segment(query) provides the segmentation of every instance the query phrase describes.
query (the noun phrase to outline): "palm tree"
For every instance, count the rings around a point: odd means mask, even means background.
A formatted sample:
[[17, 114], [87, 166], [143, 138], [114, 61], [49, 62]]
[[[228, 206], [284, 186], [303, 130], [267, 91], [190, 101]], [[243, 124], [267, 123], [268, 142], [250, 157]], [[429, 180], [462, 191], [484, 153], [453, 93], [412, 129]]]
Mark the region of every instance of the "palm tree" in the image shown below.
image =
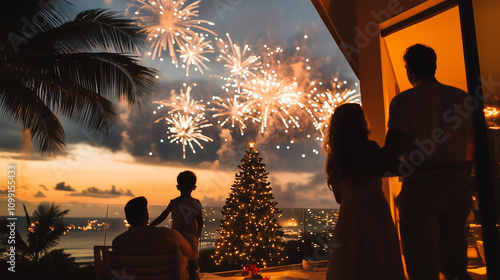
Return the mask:
[[71, 6], [67, 0], [17, 0], [5, 2], [0, 12], [0, 104], [3, 114], [30, 131], [32, 140], [42, 154], [48, 153], [53, 154], [60, 152], [65, 144], [65, 134], [56, 113], [77, 121], [93, 131], [107, 134], [109, 126], [117, 117], [115, 106], [108, 98], [125, 98], [130, 105], [137, 104], [151, 93], [155, 84], [155, 70], [141, 65], [137, 59], [138, 49], [144, 41], [144, 37], [139, 28], [132, 20], [120, 18], [116, 13], [99, 9], [89, 10], [79, 13], [72, 21], [65, 15]]
[[27, 244], [21, 248], [25, 248], [24, 254], [32, 261], [37, 262], [42, 255], [49, 253], [51, 249], [57, 246], [62, 236], [67, 230], [67, 226], [62, 219], [70, 210], [61, 210], [60, 205], [50, 204], [39, 204], [33, 213], [32, 217], [29, 216], [23, 204], [23, 206], [27, 220], [28, 232], [27, 242], [24, 242], [21, 238], [21, 242]]

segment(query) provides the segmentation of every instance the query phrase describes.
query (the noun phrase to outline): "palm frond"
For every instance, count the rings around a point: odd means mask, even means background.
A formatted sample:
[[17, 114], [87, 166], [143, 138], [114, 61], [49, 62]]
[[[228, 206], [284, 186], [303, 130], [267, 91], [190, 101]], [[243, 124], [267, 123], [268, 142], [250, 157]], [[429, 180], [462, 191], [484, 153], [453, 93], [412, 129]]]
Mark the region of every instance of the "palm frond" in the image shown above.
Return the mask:
[[33, 90], [22, 84], [11, 82], [7, 83], [1, 78], [2, 90], [0, 93], [0, 107], [4, 107], [3, 113], [16, 122], [21, 122], [24, 128], [30, 130], [32, 140], [37, 144], [38, 148], [42, 154], [49, 153], [56, 153], [61, 151], [65, 144], [65, 140], [64, 131], [57, 117], [52, 112], [43, 102]]
[[30, 217], [27, 211], [25, 204], [23, 202], [23, 207], [25, 214], [25, 215], [27, 222], [27, 226], [29, 229], [31, 222]]
[[40, 75], [34, 76], [32, 84], [43, 102], [53, 110], [79, 123], [96, 132], [102, 132], [107, 133], [111, 123], [115, 122], [117, 116], [114, 104], [109, 100], [95, 92], [87, 89], [77, 84], [72, 80], [63, 79], [54, 75], [49, 75], [41, 73]]
[[[66, 13], [71, 5], [68, 0], [18, 0], [6, 2], [7, 8], [0, 9], [0, 105], [3, 114], [15, 121], [22, 123], [23, 127], [30, 130], [32, 139], [36, 144], [41, 153], [56, 153], [62, 150], [65, 142], [64, 131], [58, 119], [51, 110], [78, 121], [96, 132], [107, 132], [110, 124], [117, 117], [114, 105], [107, 97], [125, 98], [130, 105], [137, 104], [152, 92], [156, 83], [155, 77], [156, 71], [151, 68], [142, 66], [136, 58], [130, 55], [138, 53], [138, 48], [143, 42], [144, 35], [134, 21], [120, 17], [117, 13], [99, 9], [84, 11], [77, 15], [73, 21], [68, 21]], [[31, 32], [24, 32], [28, 24]], [[19, 41], [13, 43], [13, 38]]]
[[85, 11], [77, 15], [73, 21], [67, 22], [62, 25], [38, 34], [28, 40], [26, 44], [20, 46], [23, 56], [37, 56], [58, 53], [95, 52], [138, 53], [138, 47], [142, 47], [145, 41], [145, 37], [141, 30], [132, 20], [119, 17], [118, 13], [100, 9], [94, 9]]
[[71, 4], [68, 0], [17, 0], [15, 1], [4, 1], [0, 10], [0, 26], [4, 23], [16, 23], [20, 28], [17, 30], [23, 32], [21, 27], [27, 25], [23, 18], [31, 25], [36, 28], [35, 32], [63, 24], [68, 19], [67, 14], [70, 10]]
[[[82, 125], [83, 125], [95, 132], [103, 132], [107, 134], [111, 123], [115, 122], [117, 118], [116, 108], [112, 102], [95, 92], [84, 88], [80, 86], [63, 81], [55, 81], [52, 83], [46, 83], [41, 85], [39, 91], [46, 93], [47, 100], [52, 101], [49, 106], [55, 111]], [[55, 98], [48, 96], [56, 94]], [[64, 96], [64, 98], [59, 97]]]
[[88, 53], [58, 54], [49, 56], [22, 58], [13, 61], [9, 61], [10, 72], [22, 74], [25, 77], [35, 77], [40, 75], [40, 73], [57, 76], [66, 81], [70, 81], [86, 89], [97, 93], [101, 95], [122, 98], [126, 98], [131, 105], [150, 95], [156, 84], [156, 71], [150, 68], [140, 65], [138, 61], [133, 57], [121, 54], [100, 52], [102, 53]]

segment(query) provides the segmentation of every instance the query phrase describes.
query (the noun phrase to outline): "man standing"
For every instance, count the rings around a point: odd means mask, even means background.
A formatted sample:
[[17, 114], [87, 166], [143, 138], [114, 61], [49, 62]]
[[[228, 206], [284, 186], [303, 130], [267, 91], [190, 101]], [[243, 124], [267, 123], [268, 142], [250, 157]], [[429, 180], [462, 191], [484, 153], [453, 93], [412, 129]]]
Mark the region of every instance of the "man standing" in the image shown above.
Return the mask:
[[167, 252], [171, 248], [172, 244], [178, 245], [180, 249], [181, 253], [184, 257], [180, 261], [181, 269], [184, 273], [180, 279], [190, 279], [187, 270], [187, 260], [191, 253], [191, 247], [187, 241], [176, 231], [165, 227], [148, 227], [149, 215], [146, 197], [141, 197], [137, 197], [131, 200], [126, 204], [125, 209], [126, 219], [130, 226], [128, 230], [115, 238], [112, 243], [113, 252], [120, 254], [154, 254]]
[[467, 247], [465, 222], [471, 209], [471, 198], [465, 178], [466, 163], [473, 158], [473, 123], [471, 99], [464, 91], [438, 82], [435, 77], [436, 63], [437, 58], [433, 49], [427, 46], [417, 44], [408, 48], [404, 56], [408, 78], [413, 87], [397, 95], [392, 101], [390, 107], [387, 138], [384, 149], [388, 160], [402, 159], [396, 170], [403, 180], [402, 190], [397, 199], [400, 216], [400, 227], [403, 251], [405, 258], [407, 270], [411, 280], [438, 280], [441, 271], [447, 279], [471, 279], [467, 272]]

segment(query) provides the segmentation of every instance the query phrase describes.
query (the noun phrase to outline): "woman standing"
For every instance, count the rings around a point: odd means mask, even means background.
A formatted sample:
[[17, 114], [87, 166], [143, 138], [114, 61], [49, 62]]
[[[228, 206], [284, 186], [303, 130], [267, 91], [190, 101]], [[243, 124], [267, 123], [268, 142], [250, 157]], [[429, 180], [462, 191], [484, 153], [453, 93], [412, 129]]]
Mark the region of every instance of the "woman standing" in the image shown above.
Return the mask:
[[330, 121], [329, 130], [324, 146], [327, 153], [326, 169], [328, 186], [333, 191], [336, 201], [340, 204], [339, 217], [334, 231], [328, 264], [327, 279], [338, 280], [361, 280], [365, 279], [378, 280], [405, 279], [399, 246], [398, 236], [392, 220], [389, 207], [382, 191], [382, 179], [377, 171], [375, 158], [380, 148], [377, 143], [368, 139], [369, 132], [363, 110], [359, 104], [344, 104], [337, 108]]

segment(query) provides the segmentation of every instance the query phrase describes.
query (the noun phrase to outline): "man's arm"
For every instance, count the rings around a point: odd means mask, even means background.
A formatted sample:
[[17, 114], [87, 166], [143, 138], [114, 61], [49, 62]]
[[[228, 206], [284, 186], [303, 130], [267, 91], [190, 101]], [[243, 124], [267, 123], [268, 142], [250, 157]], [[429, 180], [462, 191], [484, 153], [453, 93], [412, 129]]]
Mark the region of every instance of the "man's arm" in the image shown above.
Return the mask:
[[188, 258], [191, 257], [192, 253], [191, 245], [189, 243], [180, 233], [175, 230], [171, 230], [174, 239], [174, 243], [179, 245], [179, 248], [183, 256], [188, 257]]
[[169, 203], [169, 204], [166, 209], [166, 210], [163, 211], [160, 216], [156, 218], [153, 222], [148, 225], [153, 227], [158, 225], [164, 221], [167, 218], [171, 211], [172, 205], [171, 207], [171, 203]]
[[381, 171], [388, 171], [394, 174], [398, 174], [398, 167], [400, 158], [408, 144], [409, 139], [409, 135], [406, 133], [389, 127], [385, 141], [385, 146], [381, 150], [381, 167], [384, 169]]
[[[408, 99], [409, 95], [404, 92], [394, 97], [391, 101], [389, 109], [388, 131], [385, 140], [385, 145], [380, 151], [378, 158], [377, 172], [378, 172], [385, 177], [395, 176], [397, 175], [401, 156], [405, 151], [409, 145], [410, 138], [408, 132], [411, 127], [411, 121], [414, 115], [410, 100]], [[394, 173], [392, 174], [386, 174], [388, 173]]]

